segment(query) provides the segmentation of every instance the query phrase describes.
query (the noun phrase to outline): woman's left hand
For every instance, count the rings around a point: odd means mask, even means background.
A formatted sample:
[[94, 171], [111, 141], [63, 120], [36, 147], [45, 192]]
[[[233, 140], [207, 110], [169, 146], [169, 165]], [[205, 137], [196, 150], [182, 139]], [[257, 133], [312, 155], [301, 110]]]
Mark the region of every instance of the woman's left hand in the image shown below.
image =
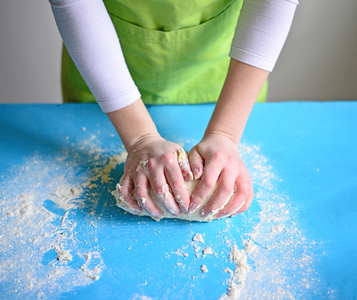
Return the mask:
[[247, 169], [242, 160], [238, 148], [238, 144], [223, 133], [210, 133], [205, 136], [200, 143], [191, 150], [189, 156], [190, 163], [195, 179], [201, 178], [201, 180], [192, 194], [189, 209], [190, 212], [195, 211], [217, 182], [217, 189], [212, 196], [211, 200], [203, 207], [200, 213], [204, 218], [214, 215], [214, 218], [221, 218], [230, 216], [234, 216], [248, 209], [254, 196], [253, 186]]

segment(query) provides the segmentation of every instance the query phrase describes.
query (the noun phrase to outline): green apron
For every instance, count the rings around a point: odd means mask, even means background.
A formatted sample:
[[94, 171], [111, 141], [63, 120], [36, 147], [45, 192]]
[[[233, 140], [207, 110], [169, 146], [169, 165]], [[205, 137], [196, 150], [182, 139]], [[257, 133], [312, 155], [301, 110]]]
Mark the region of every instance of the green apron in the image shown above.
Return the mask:
[[[227, 72], [230, 59], [228, 55], [243, 0], [103, 0], [106, 6], [118, 35], [126, 63], [133, 79], [142, 95], [145, 104], [187, 104], [216, 102], [221, 91]], [[62, 60], [62, 84], [64, 102], [95, 102], [95, 99], [74, 64], [64, 46]], [[265, 101], [267, 90], [266, 83], [256, 101]]]

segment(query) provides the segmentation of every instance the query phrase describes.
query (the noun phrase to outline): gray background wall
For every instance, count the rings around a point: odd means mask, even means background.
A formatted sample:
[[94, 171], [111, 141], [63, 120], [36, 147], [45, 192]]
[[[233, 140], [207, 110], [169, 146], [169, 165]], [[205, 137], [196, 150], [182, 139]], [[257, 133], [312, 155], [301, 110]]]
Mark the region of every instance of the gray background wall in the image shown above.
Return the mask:
[[[357, 100], [357, 0], [300, 0], [291, 31], [276, 67], [270, 77], [269, 101], [314, 100]], [[49, 4], [47, 0], [0, 0], [0, 103], [38, 102], [47, 103], [61, 103], [60, 74], [61, 40], [56, 27]]]

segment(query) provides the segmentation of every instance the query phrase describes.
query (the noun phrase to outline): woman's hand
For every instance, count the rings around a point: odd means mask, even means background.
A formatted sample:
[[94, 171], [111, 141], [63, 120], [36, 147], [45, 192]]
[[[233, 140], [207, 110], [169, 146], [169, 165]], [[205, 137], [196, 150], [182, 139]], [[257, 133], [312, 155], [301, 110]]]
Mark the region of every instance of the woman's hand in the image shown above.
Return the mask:
[[[150, 134], [138, 139], [128, 150], [128, 156], [124, 168], [124, 175], [121, 184], [121, 193], [129, 208], [140, 214], [142, 207], [152, 216], [159, 219], [163, 218], [163, 212], [155, 203], [150, 195], [149, 189], [151, 187], [157, 199], [172, 215], [179, 216], [181, 212], [187, 214], [190, 200], [188, 192], [184, 180], [192, 179], [192, 175], [186, 154], [179, 145], [165, 140], [158, 134]], [[135, 191], [135, 200], [133, 197], [132, 191]], [[181, 159], [183, 154], [186, 158]]]
[[155, 203], [150, 195], [150, 186], [159, 202], [172, 214], [178, 216], [181, 212], [188, 213], [188, 206], [190, 201], [188, 191], [184, 182], [184, 178], [192, 178], [192, 175], [186, 154], [179, 145], [164, 140], [159, 134], [146, 108], [141, 99], [137, 101], [121, 109], [107, 114], [113, 125], [116, 129], [128, 153], [127, 160], [124, 167], [124, 172], [119, 191], [125, 202], [125, 206], [130, 210], [139, 214], [145, 209], [152, 216], [159, 219], [163, 217], [163, 212]]
[[[194, 211], [212, 189], [216, 183], [218, 187], [211, 199], [201, 211], [201, 216], [206, 217], [214, 215], [215, 219], [231, 215], [233, 216], [248, 209], [254, 196], [252, 184], [247, 170], [239, 154], [238, 146], [251, 110], [258, 95], [264, 83], [268, 76], [269, 72], [249, 65], [231, 58], [231, 62], [225, 82], [202, 141], [192, 149], [189, 156], [191, 168], [195, 178], [203, 177], [191, 196], [190, 212]], [[230, 200], [226, 203], [231, 195]]]
[[201, 178], [200, 182], [197, 186], [191, 197], [191, 202], [188, 210], [192, 212], [202, 203], [204, 199], [217, 183], [217, 189], [214, 193], [211, 199], [202, 209], [200, 215], [205, 218], [214, 215], [215, 218], [220, 218], [238, 214], [248, 209], [254, 196], [253, 186], [246, 168], [242, 160], [238, 150], [238, 144], [223, 133], [212, 133], [205, 135], [202, 141], [191, 150], [189, 156], [190, 163], [195, 179]]

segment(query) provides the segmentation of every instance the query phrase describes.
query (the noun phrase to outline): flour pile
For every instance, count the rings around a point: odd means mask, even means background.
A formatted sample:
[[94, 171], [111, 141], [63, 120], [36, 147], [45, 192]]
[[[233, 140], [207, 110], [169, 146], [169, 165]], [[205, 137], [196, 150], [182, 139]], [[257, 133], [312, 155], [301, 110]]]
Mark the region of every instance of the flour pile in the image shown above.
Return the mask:
[[116, 165], [122, 163], [126, 156], [112, 156], [108, 162], [108, 156], [102, 154], [103, 150], [93, 148], [88, 142], [80, 149], [64, 149], [56, 157], [41, 155], [36, 155], [27, 159], [20, 165], [13, 166], [6, 174], [1, 177], [0, 186], [0, 288], [2, 297], [21, 298], [57, 298], [63, 293], [74, 290], [74, 288], [90, 284], [99, 279], [105, 267], [97, 241], [96, 232], [96, 223], [100, 217], [97, 210], [98, 198], [93, 188], [98, 187], [98, 183], [111, 181], [109, 174]]

